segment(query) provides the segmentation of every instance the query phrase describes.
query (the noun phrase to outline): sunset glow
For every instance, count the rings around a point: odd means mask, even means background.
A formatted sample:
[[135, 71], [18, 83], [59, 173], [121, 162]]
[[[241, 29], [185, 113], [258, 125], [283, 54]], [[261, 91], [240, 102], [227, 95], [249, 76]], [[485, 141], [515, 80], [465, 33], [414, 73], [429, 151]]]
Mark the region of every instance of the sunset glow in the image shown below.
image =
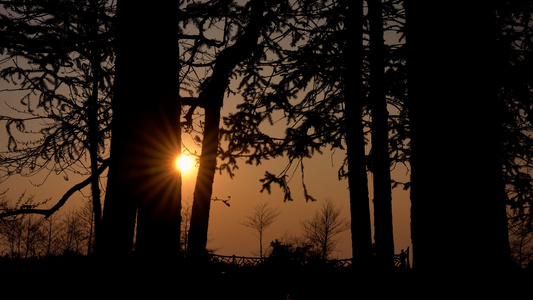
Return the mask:
[[185, 155], [181, 155], [176, 159], [175, 163], [175, 167], [181, 171], [183, 175], [187, 174], [193, 170], [195, 166], [195, 161], [193, 157], [191, 156]]

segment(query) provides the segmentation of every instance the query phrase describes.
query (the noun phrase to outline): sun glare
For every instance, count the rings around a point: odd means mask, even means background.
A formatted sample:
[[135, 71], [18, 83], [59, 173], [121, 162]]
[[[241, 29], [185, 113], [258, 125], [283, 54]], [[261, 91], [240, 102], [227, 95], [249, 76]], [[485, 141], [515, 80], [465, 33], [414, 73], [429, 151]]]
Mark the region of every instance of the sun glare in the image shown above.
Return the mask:
[[193, 157], [191, 156], [186, 155], [182, 155], [176, 159], [175, 166], [177, 168], [183, 173], [181, 174], [186, 174], [193, 170], [193, 169], [195, 165], [195, 161]]

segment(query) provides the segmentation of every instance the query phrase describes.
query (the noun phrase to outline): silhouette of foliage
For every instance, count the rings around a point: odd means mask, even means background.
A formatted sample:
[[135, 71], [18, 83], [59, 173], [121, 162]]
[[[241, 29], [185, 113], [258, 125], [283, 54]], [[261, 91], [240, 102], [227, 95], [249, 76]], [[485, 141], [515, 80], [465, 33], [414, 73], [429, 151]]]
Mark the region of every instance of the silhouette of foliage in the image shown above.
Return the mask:
[[[228, 164], [237, 164], [236, 157], [245, 158], [246, 163], [259, 165], [262, 160], [286, 155], [290, 165], [295, 161], [310, 157], [315, 153], [321, 153], [324, 148], [345, 150], [345, 122], [343, 90], [341, 84], [342, 70], [346, 67], [341, 55], [344, 45], [343, 18], [345, 9], [341, 3], [326, 1], [296, 1], [291, 11], [281, 23], [280, 34], [264, 37], [266, 55], [253, 66], [244, 71], [239, 88], [244, 98], [242, 103], [237, 106], [239, 110], [224, 118], [224, 128], [220, 130], [227, 145], [221, 159], [229, 159]], [[387, 45], [386, 69], [385, 78], [387, 82], [387, 99], [390, 106], [395, 108], [389, 119], [391, 139], [389, 152], [394, 165], [400, 163], [405, 164], [408, 158], [408, 131], [406, 111], [402, 103], [406, 96], [405, 69], [405, 60], [403, 56], [402, 43], [392, 42]], [[385, 1], [384, 17], [387, 22], [385, 31], [399, 35], [402, 29], [404, 15], [403, 10], [398, 1]], [[263, 181], [263, 190], [268, 191], [272, 182], [278, 185], [286, 192], [285, 200], [292, 199], [290, 191], [284, 183], [285, 170], [276, 176], [271, 172], [266, 172]], [[286, 129], [284, 135], [270, 133], [269, 127], [285, 121]], [[346, 163], [339, 169], [339, 177], [347, 177]], [[365, 69], [365, 81], [367, 81], [368, 72], [366, 64]], [[368, 117], [364, 117], [364, 121], [368, 126]], [[368, 108], [363, 113], [368, 116]], [[396, 185], [404, 183], [395, 181]]]
[[[0, 92], [20, 99], [19, 105], [8, 104], [12, 111], [0, 114], [0, 120], [6, 121], [6, 131], [8, 135], [8, 151], [0, 154], [0, 165], [3, 171], [2, 178], [17, 174], [29, 176], [43, 170], [60, 174], [67, 180], [69, 173], [89, 175], [94, 209], [96, 231], [99, 232], [102, 210], [100, 200], [99, 176], [107, 164], [102, 164], [104, 157], [108, 156], [105, 145], [110, 136], [109, 131], [111, 116], [110, 100], [112, 91], [114, 66], [113, 32], [114, 3], [106, 0], [83, 1], [2, 1], [0, 16], [1, 38], [3, 42], [0, 48], [3, 58], [1, 62], [0, 76], [10, 87]], [[49, 213], [54, 213], [69, 198], [64, 196]], [[78, 184], [74, 192], [82, 188]]]
[[[257, 46], [261, 33], [268, 22], [267, 15], [271, 6], [275, 6], [275, 3], [267, 3], [262, 0], [252, 0], [242, 7], [243, 16], [247, 15], [246, 21], [232, 45], [225, 48], [218, 53], [215, 59], [211, 76], [205, 79], [204, 85], [198, 96], [198, 105], [204, 108], [205, 113], [204, 130], [198, 175], [195, 187], [189, 237], [188, 254], [190, 258], [201, 258], [205, 257], [212, 190], [216, 169], [219, 144], [219, 135], [221, 111], [227, 89], [237, 66], [256, 54], [254, 50]], [[194, 111], [196, 106], [192, 105], [189, 111]]]
[[500, 84], [499, 97], [504, 103], [502, 109], [505, 113], [504, 122], [505, 139], [503, 142], [504, 164], [504, 177], [509, 205], [511, 209], [510, 221], [514, 224], [520, 223], [531, 232], [533, 231], [533, 212], [531, 211], [533, 191], [533, 178], [531, 172], [533, 152], [532, 115], [533, 102], [531, 85], [533, 78], [528, 72], [532, 65], [532, 42], [533, 32], [531, 28], [533, 24], [533, 4], [517, 1], [503, 1], [498, 9], [497, 22], [500, 65], [502, 72], [498, 79]]
[[[2, 93], [20, 97], [19, 104], [10, 106], [12, 112], [3, 112], [0, 119], [6, 121], [6, 130], [9, 136], [8, 151], [1, 155], [2, 177], [18, 174], [29, 175], [44, 169], [49, 169], [57, 173], [82, 172], [84, 157], [89, 147], [90, 132], [89, 125], [93, 121], [89, 119], [89, 110], [97, 108], [97, 147], [102, 157], [104, 149], [104, 140], [110, 136], [107, 132], [111, 118], [110, 101], [113, 68], [112, 33], [111, 34], [113, 8], [107, 1], [95, 0], [90, 2], [80, 1], [2, 1], [3, 8], [0, 20], [2, 44], [0, 49], [3, 55], [0, 77], [13, 87], [3, 89]], [[90, 96], [98, 98], [94, 108], [89, 103]], [[92, 90], [95, 80], [99, 82], [97, 94]], [[37, 131], [35, 126], [41, 126]]]
[[[305, 183], [304, 160], [328, 150], [348, 152], [350, 134], [361, 139], [361, 153], [352, 157], [350, 170], [348, 154], [338, 172], [339, 179], [355, 176], [354, 160], [362, 166], [362, 175], [355, 180], [362, 193], [352, 201], [368, 202], [365, 172], [377, 169], [375, 134], [377, 121], [373, 104], [376, 45], [370, 31], [376, 28], [384, 29], [385, 39], [383, 52], [376, 60], [383, 60], [382, 90], [388, 115], [381, 125], [385, 128], [386, 146], [391, 169], [401, 166], [411, 171], [412, 124], [406, 104], [409, 100], [407, 74], [410, 62], [406, 61], [404, 0], [388, 0], [373, 2], [381, 4], [382, 28], [370, 19], [368, 1], [359, 3], [337, 0], [301, 0], [247, 1], [218, 0], [214, 1], [180, 1], [172, 38], [166, 37], [160, 42], [179, 43], [179, 71], [175, 89], [181, 93], [181, 123], [198, 144], [208, 144], [210, 158], [202, 160], [209, 168], [208, 184], [212, 184], [215, 170], [232, 174], [241, 162], [257, 165], [271, 158], [287, 157], [287, 165], [280, 172], [266, 171], [261, 182], [263, 191], [271, 192], [273, 185], [281, 187], [286, 202], [294, 199], [290, 185], [290, 173], [301, 168], [304, 199], [315, 201]], [[72, 0], [2, 0], [0, 4], [0, 77], [3, 81], [0, 95], [8, 97], [7, 110], [0, 113], [7, 135], [7, 151], [0, 153], [0, 181], [16, 174], [29, 176], [42, 172], [61, 174], [66, 178], [73, 173], [85, 175], [85, 179], [74, 185], [49, 209], [40, 208], [51, 202], [22, 197], [11, 202], [0, 201], [0, 231], [12, 257], [30, 257], [45, 252], [49, 255], [68, 252], [78, 254], [89, 248], [93, 232], [80, 233], [80, 219], [72, 214], [58, 226], [53, 215], [77, 190], [92, 185], [94, 224], [97, 228], [101, 215], [99, 177], [111, 162], [109, 150], [112, 95], [115, 87], [115, 1], [97, 0], [78, 1]], [[500, 148], [480, 150], [479, 157], [491, 151], [501, 156], [508, 218], [514, 259], [524, 267], [530, 257], [531, 233], [533, 229], [533, 133], [532, 70], [533, 62], [533, 6], [530, 1], [504, 0], [496, 2], [495, 27], [496, 47], [489, 47], [497, 59], [494, 89], [499, 101], [503, 130]], [[324, 259], [331, 253], [332, 244], [310, 233], [306, 245], [273, 241], [272, 261], [298, 261], [300, 256], [312, 255]], [[437, 165], [452, 155], [459, 161], [462, 157], [446, 148], [445, 144], [461, 143], [454, 138], [464, 133], [453, 119], [438, 125], [458, 132], [447, 140], [443, 135], [434, 148], [438, 156], [430, 158], [430, 150], [424, 155]], [[132, 239], [137, 205], [142, 202], [135, 199], [130, 211], [120, 204], [115, 207], [131, 220], [131, 235], [111, 236], [121, 240]], [[223, 129], [219, 126], [221, 104], [230, 96], [240, 99], [236, 110], [223, 118]], [[442, 55], [427, 63], [437, 63], [454, 56], [442, 50], [453, 43], [443, 40], [435, 50]], [[321, 226], [319, 215], [301, 224], [309, 233]], [[391, 188], [411, 189], [411, 182], [391, 177]], [[456, 188], [460, 180], [455, 172], [454, 179], [436, 178], [444, 187]], [[152, 49], [145, 35], [138, 42], [144, 49], [159, 54], [163, 49]], [[462, 91], [435, 104], [451, 108], [451, 101], [462, 96]], [[425, 209], [421, 212], [428, 219], [429, 213], [444, 217], [446, 212]], [[463, 103], [452, 108], [452, 114], [473, 108]], [[353, 216], [352, 228], [363, 227], [364, 220]], [[472, 227], [479, 216], [468, 216], [464, 227]], [[143, 65], [141, 75], [132, 73], [130, 79], [147, 75], [150, 67]], [[439, 92], [435, 99], [424, 99], [424, 104], [431, 104], [450, 88]], [[123, 185], [115, 200], [133, 188]], [[456, 29], [451, 21], [436, 29]], [[120, 225], [125, 224], [116, 214], [109, 219]], [[468, 130], [488, 125], [465, 123]], [[360, 122], [361, 130], [350, 128], [351, 121]], [[148, 104], [134, 112], [148, 111], [154, 107]], [[353, 25], [353, 11], [362, 14]], [[199, 227], [208, 228], [206, 214]], [[63, 248], [52, 250], [52, 240]], [[60, 231], [63, 240], [50, 236]], [[150, 88], [160, 83], [150, 78]], [[472, 112], [483, 111], [487, 106], [482, 105]], [[415, 231], [421, 228], [415, 221], [412, 226]], [[361, 46], [361, 53], [357, 53], [354, 43]], [[146, 20], [158, 20], [154, 13]], [[208, 204], [213, 200], [210, 194], [205, 198]], [[160, 65], [161, 74], [169, 68]], [[158, 12], [154, 4], [149, 11]], [[477, 208], [486, 209], [487, 202]], [[215, 157], [222, 161], [217, 167]], [[125, 243], [128, 252], [132, 245]]]
[[306, 262], [319, 261], [321, 256], [317, 252], [313, 251], [313, 246], [310, 244], [301, 243], [289, 241], [281, 241], [277, 239], [274, 241], [272, 241], [270, 245], [272, 249], [269, 258], [268, 263], [271, 264], [284, 266], [286, 267], [292, 264], [300, 265]]

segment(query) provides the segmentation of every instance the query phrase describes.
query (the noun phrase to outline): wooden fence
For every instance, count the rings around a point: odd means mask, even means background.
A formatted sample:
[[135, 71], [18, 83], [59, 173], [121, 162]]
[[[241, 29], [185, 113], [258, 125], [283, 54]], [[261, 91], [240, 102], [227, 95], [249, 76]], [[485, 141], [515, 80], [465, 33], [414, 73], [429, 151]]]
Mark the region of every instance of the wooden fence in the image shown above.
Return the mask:
[[[222, 264], [235, 266], [240, 267], [254, 267], [259, 266], [268, 261], [268, 258], [253, 257], [235, 256], [236, 255], [228, 256], [212, 254], [210, 258], [211, 263], [218, 264]], [[410, 268], [409, 253], [409, 246], [406, 251], [403, 251], [399, 254], [395, 254], [394, 262], [394, 266], [398, 268], [402, 268], [406, 269]], [[343, 268], [351, 266], [353, 262], [353, 257], [348, 259], [335, 260], [327, 260], [326, 264], [330, 266]], [[311, 261], [298, 261], [303, 265], [304, 265]]]

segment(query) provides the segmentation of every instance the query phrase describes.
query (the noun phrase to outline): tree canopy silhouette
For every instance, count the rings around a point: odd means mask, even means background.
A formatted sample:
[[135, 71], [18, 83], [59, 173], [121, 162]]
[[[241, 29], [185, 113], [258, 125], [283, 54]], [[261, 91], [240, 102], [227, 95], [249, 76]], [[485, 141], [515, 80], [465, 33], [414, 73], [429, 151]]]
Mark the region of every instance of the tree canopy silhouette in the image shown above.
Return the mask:
[[114, 6], [107, 1], [96, 0], [88, 2], [68, 1], [46, 1], [3, 1], [0, 21], [3, 59], [0, 77], [9, 85], [1, 93], [19, 99], [19, 103], [9, 102], [10, 111], [2, 112], [0, 119], [5, 121], [8, 138], [7, 152], [0, 154], [0, 164], [3, 179], [15, 174], [31, 176], [40, 172], [63, 174], [67, 180], [70, 172], [91, 176], [88, 179], [74, 186], [49, 210], [22, 211], [27, 214], [34, 212], [49, 215], [58, 210], [73, 193], [90, 184], [95, 218], [96, 235], [100, 233], [102, 211], [100, 201], [99, 175], [108, 167], [104, 160], [110, 154], [105, 145], [110, 136], [109, 132], [111, 112], [110, 101], [112, 92], [114, 65], [114, 52], [112, 47]]
[[[306, 160], [326, 150], [346, 153], [337, 177], [348, 179], [353, 256], [358, 269], [380, 266], [385, 270], [393, 265], [392, 189], [400, 186], [411, 191], [411, 227], [415, 267], [424, 270], [436, 269], [435, 254], [446, 244], [460, 248], [446, 258], [445, 266], [459, 265], [470, 270], [507, 267], [509, 254], [508, 224], [525, 241], [524, 233], [533, 232], [532, 203], [532, 79], [531, 75], [533, 4], [522, 1], [475, 2], [476, 6], [457, 9], [460, 2], [438, 3], [392, 0], [355, 2], [343, 0], [157, 1], [142, 6], [130, 1], [24, 1], [0, 1], [0, 63], [1, 95], [9, 98], [7, 111], [1, 113], [0, 120], [6, 123], [7, 151], [0, 153], [1, 180], [16, 174], [30, 176], [42, 172], [85, 175], [84, 179], [69, 188], [52, 207], [2, 207], [0, 219], [33, 213], [51, 216], [77, 191], [90, 185], [98, 248], [111, 256], [125, 257], [134, 251], [147, 257], [162, 253], [161, 258], [177, 257], [179, 249], [181, 196], [181, 175], [172, 165], [182, 148], [181, 133], [198, 131], [202, 149], [194, 196], [187, 250], [190, 258], [205, 258], [212, 188], [216, 170], [232, 174], [240, 162], [257, 165], [268, 159], [286, 157], [286, 167], [266, 172], [258, 187], [270, 193], [273, 185], [282, 188], [284, 201], [293, 200], [288, 174], [300, 167], [304, 200], [314, 202], [313, 191], [305, 184]], [[221, 116], [223, 102], [231, 94], [241, 101], [228, 116]], [[411, 176], [406, 182], [391, 175], [391, 170], [402, 164]], [[100, 176], [110, 165], [102, 214]], [[374, 248], [369, 202], [374, 200]]]

